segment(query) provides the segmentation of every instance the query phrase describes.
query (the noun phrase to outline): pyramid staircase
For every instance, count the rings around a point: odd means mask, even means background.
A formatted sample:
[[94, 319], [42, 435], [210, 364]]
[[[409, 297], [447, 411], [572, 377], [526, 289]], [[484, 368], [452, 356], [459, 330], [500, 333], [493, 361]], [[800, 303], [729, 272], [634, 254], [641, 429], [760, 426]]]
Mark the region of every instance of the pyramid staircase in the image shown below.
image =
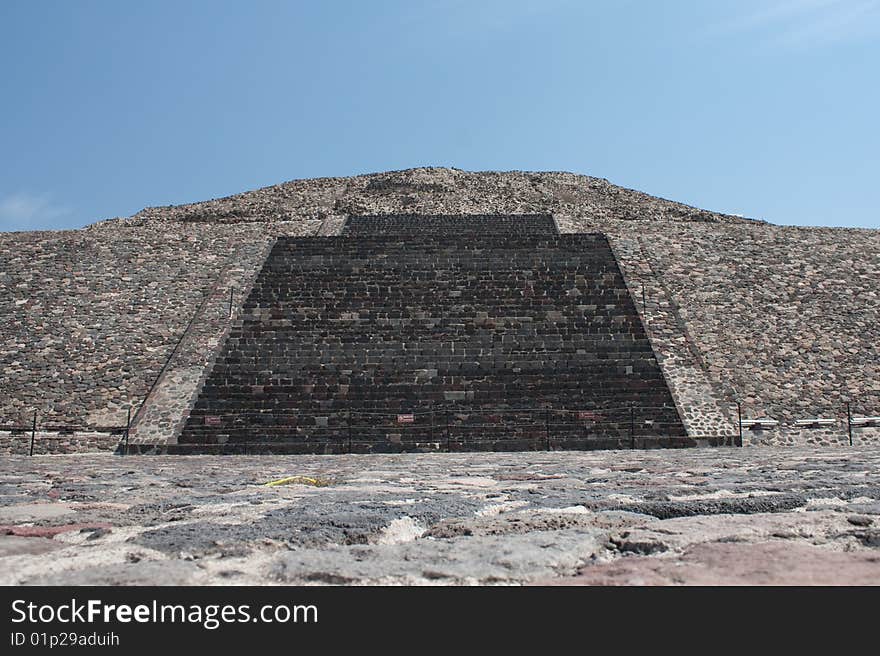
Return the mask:
[[230, 333], [171, 452], [286, 453], [629, 448], [691, 445], [609, 244], [602, 234], [559, 234], [550, 216], [388, 216], [349, 217], [340, 237], [279, 238], [267, 258], [237, 322]]

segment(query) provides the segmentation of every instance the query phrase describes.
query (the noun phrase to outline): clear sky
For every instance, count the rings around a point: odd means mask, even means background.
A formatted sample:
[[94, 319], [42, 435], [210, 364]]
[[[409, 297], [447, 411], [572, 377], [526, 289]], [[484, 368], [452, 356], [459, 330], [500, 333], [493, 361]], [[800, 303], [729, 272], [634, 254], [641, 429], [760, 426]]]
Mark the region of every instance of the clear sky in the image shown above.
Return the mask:
[[563, 170], [604, 177], [617, 184], [702, 207], [787, 224], [880, 227], [880, 0], [390, 0], [236, 1], [0, 0], [0, 230], [77, 227], [105, 218], [130, 215], [144, 207], [205, 200], [296, 178], [346, 175], [430, 165], [476, 170]]

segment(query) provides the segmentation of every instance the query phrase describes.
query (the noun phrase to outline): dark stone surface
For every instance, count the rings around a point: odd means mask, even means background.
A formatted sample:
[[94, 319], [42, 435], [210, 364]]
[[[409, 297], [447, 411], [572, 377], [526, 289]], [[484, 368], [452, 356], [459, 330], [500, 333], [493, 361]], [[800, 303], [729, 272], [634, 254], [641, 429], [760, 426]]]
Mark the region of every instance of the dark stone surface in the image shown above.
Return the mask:
[[445, 217], [353, 217], [346, 225], [351, 238], [287, 238], [275, 243], [200, 395], [173, 452], [311, 453], [636, 448], [690, 446], [650, 344], [606, 238], [597, 234], [559, 236], [549, 216]]
[[460, 215], [390, 214], [350, 216], [343, 226], [342, 235], [348, 237], [370, 237], [383, 236], [419, 238], [434, 236], [450, 237], [459, 236], [475, 236], [495, 234], [514, 236], [549, 236], [558, 234], [558, 229], [551, 215], [547, 214], [527, 215], [468, 214]]
[[806, 502], [804, 495], [792, 494], [784, 495], [780, 494], [769, 497], [691, 501], [661, 502], [649, 502], [632, 505], [627, 504], [619, 506], [620, 510], [638, 512], [662, 519], [693, 516], [723, 514], [745, 514], [779, 512], [791, 510], [803, 506]]

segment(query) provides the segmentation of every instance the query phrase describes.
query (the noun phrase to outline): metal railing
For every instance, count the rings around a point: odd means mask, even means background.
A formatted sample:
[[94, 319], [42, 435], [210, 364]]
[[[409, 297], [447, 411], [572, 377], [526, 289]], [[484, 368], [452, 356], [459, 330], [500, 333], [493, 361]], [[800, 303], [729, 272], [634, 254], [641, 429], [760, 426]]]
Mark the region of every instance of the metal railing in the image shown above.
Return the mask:
[[832, 430], [846, 426], [846, 435], [849, 446], [854, 446], [853, 431], [865, 428], [880, 428], [880, 413], [869, 410], [878, 406], [858, 404], [853, 401], [845, 401], [839, 404], [826, 406], [810, 416], [778, 419], [760, 412], [758, 416], [746, 417], [743, 410], [743, 404], [740, 400], [729, 403], [736, 408], [736, 417], [738, 429], [738, 442], [741, 447], [745, 430], [757, 432], [787, 430]]
[[46, 423], [38, 424], [38, 413], [35, 409], [28, 424], [17, 425], [5, 422], [0, 424], [0, 431], [10, 433], [13, 437], [18, 433], [24, 434], [22, 439], [29, 439], [28, 454], [34, 456], [37, 432], [46, 433], [56, 432], [60, 434], [91, 433], [101, 433], [120, 436], [117, 452], [123, 452], [127, 449], [132, 420], [132, 407], [128, 406], [126, 426], [88, 426], [75, 424], [57, 423], [51, 423], [51, 417]]
[[[435, 408], [387, 411], [352, 410], [324, 411], [273, 410], [190, 415], [184, 431], [195, 437], [202, 433], [206, 438], [226, 434], [232, 438], [245, 436], [245, 444], [257, 436], [265, 442], [331, 443], [353, 453], [358, 447], [394, 442], [400, 446], [449, 451], [466, 450], [490, 444], [499, 447], [515, 445], [541, 451], [578, 443], [587, 448], [600, 448], [603, 443], [632, 448], [652, 441], [685, 446], [702, 436], [675, 435], [676, 424], [680, 427], [678, 411], [672, 405], [650, 406], [631, 403], [576, 409], [564, 409], [549, 407], [516, 407], [472, 408], [443, 406]], [[849, 400], [809, 417], [793, 418], [795, 413], [788, 412], [788, 418], [775, 419], [758, 412], [758, 417], [747, 417], [743, 402], [732, 401], [729, 407], [735, 407], [735, 446], [743, 446], [746, 430], [760, 435], [775, 431], [844, 430], [849, 447], [864, 428], [880, 428], [880, 412], [871, 411], [875, 406]], [[36, 409], [26, 423], [0, 422], [0, 431], [29, 440], [28, 453], [34, 455], [37, 433], [57, 432], [67, 434], [80, 432], [118, 434], [117, 454], [128, 452], [130, 430], [133, 424], [133, 406], [128, 406], [125, 426], [90, 426], [60, 423], [49, 417], [40, 425]]]

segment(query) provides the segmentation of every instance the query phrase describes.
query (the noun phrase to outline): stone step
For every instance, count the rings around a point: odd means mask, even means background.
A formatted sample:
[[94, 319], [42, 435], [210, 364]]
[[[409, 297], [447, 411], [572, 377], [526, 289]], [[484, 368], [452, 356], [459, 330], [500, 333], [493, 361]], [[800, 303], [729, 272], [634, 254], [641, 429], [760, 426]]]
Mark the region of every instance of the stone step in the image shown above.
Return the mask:
[[[395, 413], [434, 411], [435, 415], [455, 413], [446, 438], [454, 445], [468, 442], [456, 433], [470, 434], [469, 448], [528, 448], [546, 438], [546, 428], [521, 425], [524, 417], [498, 407], [555, 407], [605, 413], [599, 422], [559, 421], [551, 430], [559, 443], [633, 445], [632, 439], [684, 438], [683, 428], [637, 312], [606, 239], [601, 235], [558, 235], [551, 217], [497, 217], [483, 222], [467, 217], [428, 217], [420, 233], [411, 217], [350, 218], [344, 237], [282, 238], [275, 243], [180, 435], [180, 443], [228, 449], [301, 448], [306, 452], [351, 448], [367, 450], [429, 450], [439, 428], [427, 426], [421, 414], [409, 428], [395, 425]], [[373, 410], [372, 425], [350, 425], [349, 414]], [[633, 425], [628, 405], [637, 404]]]

